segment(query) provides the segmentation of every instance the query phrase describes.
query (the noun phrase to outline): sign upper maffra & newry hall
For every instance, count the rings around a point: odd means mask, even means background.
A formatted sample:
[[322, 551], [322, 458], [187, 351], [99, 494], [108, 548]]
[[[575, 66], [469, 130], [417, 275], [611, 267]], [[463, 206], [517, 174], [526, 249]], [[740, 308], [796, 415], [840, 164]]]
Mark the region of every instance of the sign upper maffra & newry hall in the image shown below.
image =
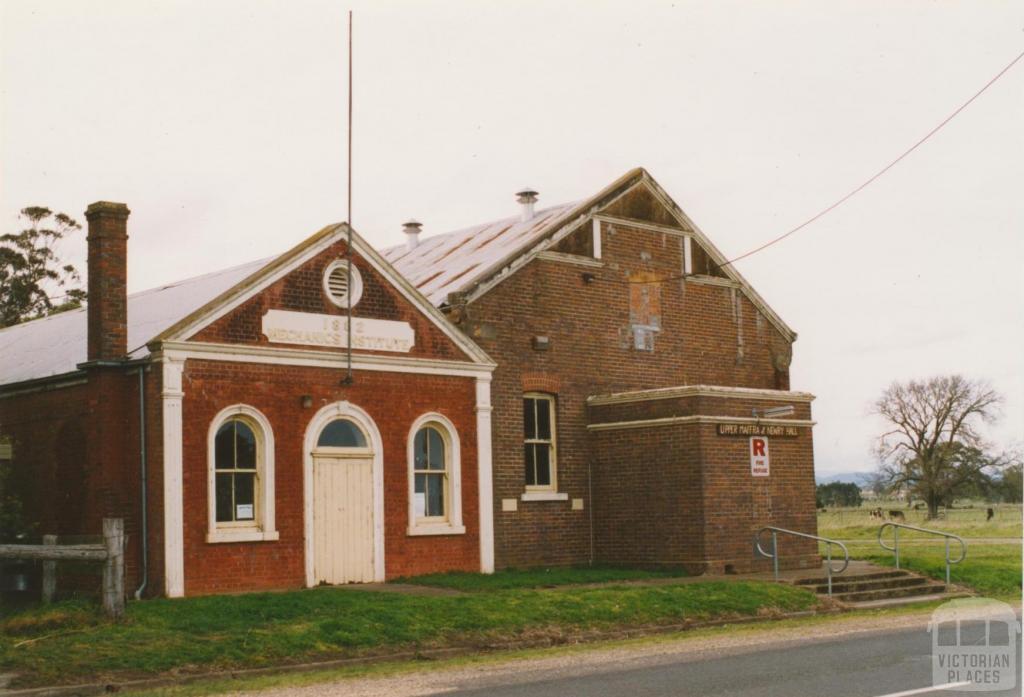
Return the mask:
[[758, 424], [733, 424], [723, 423], [718, 425], [718, 435], [723, 436], [767, 436], [793, 438], [799, 436], [799, 429], [795, 426], [789, 426]]

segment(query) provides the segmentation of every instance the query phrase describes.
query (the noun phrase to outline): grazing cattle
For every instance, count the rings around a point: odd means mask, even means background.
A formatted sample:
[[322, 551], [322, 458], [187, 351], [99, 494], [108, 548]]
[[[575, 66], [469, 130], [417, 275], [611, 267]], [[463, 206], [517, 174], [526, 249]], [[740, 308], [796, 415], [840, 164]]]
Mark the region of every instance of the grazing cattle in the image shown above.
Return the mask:
[[899, 510], [889, 510], [888, 514], [890, 519], [890, 520], [899, 521], [905, 522], [905, 516], [903, 512]]
[[884, 519], [883, 511], [880, 507], [870, 510], [870, 517], [874, 519]]
[[990, 521], [994, 516], [994, 509], [990, 507], [988, 508], [987, 509], [987, 515], [986, 522]]

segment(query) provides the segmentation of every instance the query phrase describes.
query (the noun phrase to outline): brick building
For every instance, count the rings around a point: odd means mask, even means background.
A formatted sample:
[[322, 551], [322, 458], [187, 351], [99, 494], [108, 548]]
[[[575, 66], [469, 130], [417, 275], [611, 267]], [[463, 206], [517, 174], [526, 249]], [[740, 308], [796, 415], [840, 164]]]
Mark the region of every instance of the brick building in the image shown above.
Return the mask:
[[[407, 226], [410, 244], [384, 251], [385, 257], [498, 363], [492, 381], [496, 560], [499, 566], [590, 563], [684, 564], [693, 570], [740, 571], [753, 569], [752, 534], [765, 524], [816, 533], [810, 394], [789, 391], [789, 368], [796, 336], [644, 169], [635, 169], [586, 200], [535, 210], [536, 191], [519, 192], [520, 215], [419, 241], [418, 225]], [[816, 545], [787, 539], [780, 542], [787, 565], [816, 564]], [[751, 438], [768, 435], [769, 475], [751, 475]], [[551, 414], [551, 439], [538, 439], [526, 412], [539, 409]], [[765, 410], [785, 416], [765, 419]]]
[[[346, 225], [329, 226], [281, 256], [126, 297], [127, 208], [123, 204], [95, 203], [88, 208], [89, 307], [0, 330], [0, 427], [11, 442], [15, 478], [21, 478], [28, 508], [46, 531], [67, 535], [98, 531], [103, 516], [124, 517], [130, 542], [127, 553], [130, 580], [145, 592], [170, 596], [375, 580], [439, 570], [492, 570], [489, 381], [494, 364]], [[352, 300], [351, 356], [348, 351], [348, 298]]]
[[[408, 244], [378, 253], [344, 225], [332, 225], [280, 256], [126, 297], [127, 208], [118, 204], [96, 203], [89, 207], [89, 306], [0, 331], [0, 430], [30, 510], [46, 530], [70, 535], [98, 529], [101, 516], [124, 516], [129, 534], [129, 573], [145, 593], [177, 595], [372, 580], [441, 570], [586, 563], [684, 565], [694, 571], [747, 571], [764, 562], [753, 557], [751, 535], [766, 524], [815, 533], [811, 395], [788, 390], [793, 333], [644, 170], [637, 168], [585, 201], [534, 211], [537, 192], [521, 191], [519, 216], [420, 241], [420, 224], [407, 223]], [[782, 549], [788, 566], [817, 563], [815, 545], [796, 542]], [[352, 297], [352, 342], [345, 320]]]

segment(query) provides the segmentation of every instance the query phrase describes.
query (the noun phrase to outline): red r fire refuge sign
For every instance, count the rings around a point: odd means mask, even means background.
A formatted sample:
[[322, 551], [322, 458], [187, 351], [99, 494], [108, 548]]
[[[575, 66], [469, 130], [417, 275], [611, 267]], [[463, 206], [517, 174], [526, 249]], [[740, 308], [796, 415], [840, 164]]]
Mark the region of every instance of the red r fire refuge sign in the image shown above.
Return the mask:
[[769, 476], [770, 470], [769, 449], [767, 437], [755, 436], [750, 438], [750, 453], [751, 475], [757, 477]]

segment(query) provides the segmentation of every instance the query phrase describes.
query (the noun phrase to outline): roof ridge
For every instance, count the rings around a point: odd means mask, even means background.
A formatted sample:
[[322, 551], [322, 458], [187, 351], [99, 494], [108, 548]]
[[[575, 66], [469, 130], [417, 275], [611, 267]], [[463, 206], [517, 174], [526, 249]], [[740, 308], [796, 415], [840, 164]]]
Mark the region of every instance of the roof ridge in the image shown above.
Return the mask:
[[[418, 245], [423, 245], [431, 241], [497, 225], [509, 221], [517, 221], [521, 217], [516, 215], [505, 216], [505, 217], [488, 220], [456, 229], [438, 233], [421, 239]], [[550, 205], [535, 211], [533, 218], [540, 217], [544, 214], [556, 209], [574, 206], [586, 199], [578, 199]], [[398, 243], [381, 249], [381, 254], [405, 246], [405, 243]]]

